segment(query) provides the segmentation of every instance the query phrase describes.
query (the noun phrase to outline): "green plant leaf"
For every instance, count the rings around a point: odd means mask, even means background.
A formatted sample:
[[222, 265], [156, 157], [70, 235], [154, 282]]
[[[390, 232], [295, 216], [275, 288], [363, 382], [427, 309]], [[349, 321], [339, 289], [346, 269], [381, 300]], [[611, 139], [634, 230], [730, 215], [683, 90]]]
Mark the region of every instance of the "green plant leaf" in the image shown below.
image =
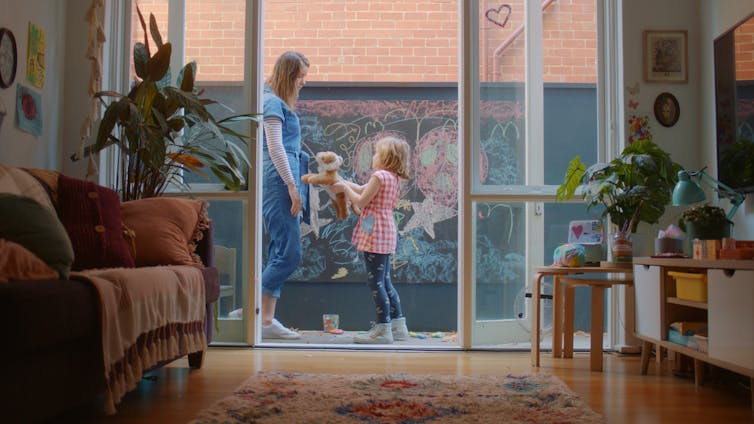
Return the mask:
[[147, 56], [147, 57], [151, 57], [149, 46], [146, 23], [138, 5], [137, 6], [136, 8], [139, 19], [144, 35], [144, 43]]
[[151, 81], [159, 81], [163, 79], [167, 73], [169, 68], [172, 51], [171, 43], [164, 43], [158, 50], [148, 61], [146, 66], [147, 76]]
[[162, 48], [163, 44], [162, 38], [158, 28], [156, 20], [153, 14], [150, 12], [150, 31], [152, 38], [155, 42], [157, 49]]
[[143, 80], [147, 77], [147, 64], [150, 57], [148, 49], [143, 43], [137, 43], [134, 45], [133, 54], [134, 65], [135, 71], [137, 76]]
[[569, 163], [564, 181], [557, 189], [556, 193], [558, 201], [566, 200], [572, 198], [576, 190], [581, 183], [585, 172], [586, 166], [581, 160], [580, 156], [575, 156]]
[[193, 92], [196, 72], [196, 62], [192, 61], [184, 66], [179, 73], [177, 79], [177, 83], [181, 90], [188, 92]]

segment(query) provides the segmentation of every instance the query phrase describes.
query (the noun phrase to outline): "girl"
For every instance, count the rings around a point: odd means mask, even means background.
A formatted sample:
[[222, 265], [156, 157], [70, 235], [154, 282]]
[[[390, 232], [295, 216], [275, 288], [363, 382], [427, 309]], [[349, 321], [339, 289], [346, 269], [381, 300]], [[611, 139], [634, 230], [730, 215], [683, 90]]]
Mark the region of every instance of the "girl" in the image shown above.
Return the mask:
[[377, 323], [364, 335], [354, 336], [354, 343], [389, 344], [396, 340], [405, 340], [409, 334], [401, 308], [399, 296], [392, 284], [390, 276], [390, 255], [395, 252], [397, 241], [397, 231], [393, 213], [399, 192], [399, 178], [409, 179], [408, 171], [410, 152], [408, 144], [404, 141], [394, 137], [386, 137], [375, 142], [375, 150], [372, 160], [372, 166], [375, 170], [367, 183], [361, 186], [349, 181], [341, 181], [333, 184], [334, 191], [345, 192], [350, 201], [362, 210], [352, 238], [357, 250], [362, 251], [367, 271], [367, 281], [376, 307]]
[[301, 335], [285, 327], [275, 317], [276, 304], [281, 294], [282, 286], [299, 265], [302, 258], [300, 223], [302, 208], [302, 197], [300, 193], [300, 174], [308, 171], [308, 155], [301, 151], [301, 129], [295, 107], [299, 92], [304, 85], [309, 67], [309, 60], [302, 53], [287, 51], [278, 58], [264, 88], [263, 181], [263, 215], [265, 228], [269, 233], [268, 260], [262, 274], [262, 303], [261, 314], [263, 339], [298, 339]]

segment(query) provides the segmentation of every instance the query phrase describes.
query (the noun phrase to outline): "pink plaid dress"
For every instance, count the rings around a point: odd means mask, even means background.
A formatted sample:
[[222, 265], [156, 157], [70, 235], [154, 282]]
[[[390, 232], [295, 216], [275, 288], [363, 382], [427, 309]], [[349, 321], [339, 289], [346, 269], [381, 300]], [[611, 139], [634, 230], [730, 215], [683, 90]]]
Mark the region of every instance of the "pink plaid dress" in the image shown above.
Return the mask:
[[357, 225], [353, 234], [352, 240], [357, 250], [381, 254], [391, 254], [395, 252], [397, 241], [397, 230], [393, 213], [395, 205], [398, 199], [399, 189], [399, 180], [397, 175], [387, 170], [377, 170], [373, 174], [381, 183], [380, 188], [375, 196], [363, 209]]

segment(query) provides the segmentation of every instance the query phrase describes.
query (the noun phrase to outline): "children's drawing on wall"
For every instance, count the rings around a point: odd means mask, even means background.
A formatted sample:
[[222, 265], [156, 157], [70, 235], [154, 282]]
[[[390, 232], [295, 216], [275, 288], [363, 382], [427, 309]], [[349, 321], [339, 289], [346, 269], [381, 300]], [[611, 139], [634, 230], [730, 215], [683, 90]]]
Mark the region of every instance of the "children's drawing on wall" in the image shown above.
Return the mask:
[[31, 89], [17, 83], [16, 113], [17, 117], [17, 124], [20, 129], [37, 136], [41, 135], [43, 127], [42, 122], [41, 96]]
[[28, 31], [28, 41], [27, 74], [27, 79], [31, 84], [40, 89], [44, 87], [45, 69], [45, 32], [38, 26], [30, 21]]
[[[333, 151], [344, 158], [339, 170], [342, 177], [360, 184], [367, 183], [370, 174], [374, 142], [387, 135], [403, 138], [412, 148], [412, 178], [402, 183], [399, 201], [394, 212], [399, 234], [398, 247], [393, 259], [393, 281], [400, 283], [457, 283], [458, 219], [458, 105], [456, 100], [299, 100], [297, 108], [300, 114], [304, 147], [312, 156], [321, 151]], [[353, 213], [343, 220], [336, 219], [331, 199], [323, 187], [311, 186], [311, 225], [302, 227], [304, 254], [303, 262], [291, 279], [302, 281], [323, 282], [359, 282], [363, 280], [365, 271], [350, 240], [358, 217]], [[482, 140], [479, 162], [482, 166], [481, 184], [508, 184], [519, 180], [516, 152], [523, 151], [523, 106], [509, 101], [490, 101], [480, 104]], [[489, 269], [479, 270], [502, 282], [505, 271], [498, 265]], [[506, 254], [504, 245], [500, 247], [502, 257]]]

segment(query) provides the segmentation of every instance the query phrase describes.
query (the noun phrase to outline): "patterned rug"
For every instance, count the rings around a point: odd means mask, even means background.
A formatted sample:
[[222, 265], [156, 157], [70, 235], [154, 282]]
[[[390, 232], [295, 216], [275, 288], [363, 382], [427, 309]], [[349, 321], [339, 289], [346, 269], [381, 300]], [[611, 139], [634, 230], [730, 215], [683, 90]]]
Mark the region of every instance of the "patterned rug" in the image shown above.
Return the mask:
[[200, 413], [192, 423], [351, 423], [392, 424], [447, 423], [600, 423], [604, 420], [586, 405], [557, 378], [543, 373], [519, 375], [468, 377], [429, 375], [371, 375], [293, 374], [260, 372], [246, 381], [232, 394]]

